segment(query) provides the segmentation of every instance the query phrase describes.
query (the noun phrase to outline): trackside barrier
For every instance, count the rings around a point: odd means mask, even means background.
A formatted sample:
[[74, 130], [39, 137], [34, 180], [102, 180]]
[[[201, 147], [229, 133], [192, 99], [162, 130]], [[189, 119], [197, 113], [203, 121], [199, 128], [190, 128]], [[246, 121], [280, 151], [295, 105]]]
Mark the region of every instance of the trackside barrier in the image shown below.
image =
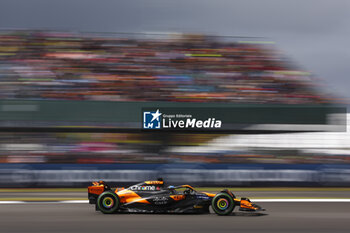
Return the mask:
[[331, 164], [315, 165], [293, 164], [294, 165], [276, 164], [112, 164], [31, 164], [0, 164], [0, 187], [84, 187], [92, 181], [103, 180], [114, 185], [127, 185], [142, 181], [156, 179], [161, 176], [166, 182], [173, 184], [187, 183], [200, 186], [307, 186], [350, 186], [350, 165], [335, 165]]

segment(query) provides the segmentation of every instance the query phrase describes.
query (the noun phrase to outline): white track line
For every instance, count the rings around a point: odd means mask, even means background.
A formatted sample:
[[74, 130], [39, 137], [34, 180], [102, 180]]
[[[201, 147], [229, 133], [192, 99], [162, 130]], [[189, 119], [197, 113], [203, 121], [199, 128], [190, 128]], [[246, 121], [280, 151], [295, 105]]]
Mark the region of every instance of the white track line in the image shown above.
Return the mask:
[[26, 202], [22, 201], [0, 201], [0, 204], [23, 204]]
[[[304, 199], [306, 198], [300, 199], [297, 198], [293, 199], [286, 199], [280, 198], [282, 199], [253, 199], [250, 201], [255, 202], [305, 202], [350, 202], [350, 198], [344, 199], [345, 198], [339, 199], [320, 198], [312, 199]], [[67, 200], [65, 201], [0, 201], [0, 204], [86, 204], [90, 202], [87, 200]]]

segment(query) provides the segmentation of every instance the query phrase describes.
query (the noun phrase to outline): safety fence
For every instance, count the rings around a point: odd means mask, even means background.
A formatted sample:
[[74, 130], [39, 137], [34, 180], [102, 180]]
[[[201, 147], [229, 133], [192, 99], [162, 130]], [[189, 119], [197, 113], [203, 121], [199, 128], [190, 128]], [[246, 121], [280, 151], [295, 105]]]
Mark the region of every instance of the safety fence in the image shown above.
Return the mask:
[[103, 180], [113, 185], [124, 186], [145, 180], [152, 180], [162, 177], [168, 184], [188, 184], [200, 186], [350, 186], [350, 165], [314, 164], [0, 164], [0, 187], [85, 187], [92, 181]]

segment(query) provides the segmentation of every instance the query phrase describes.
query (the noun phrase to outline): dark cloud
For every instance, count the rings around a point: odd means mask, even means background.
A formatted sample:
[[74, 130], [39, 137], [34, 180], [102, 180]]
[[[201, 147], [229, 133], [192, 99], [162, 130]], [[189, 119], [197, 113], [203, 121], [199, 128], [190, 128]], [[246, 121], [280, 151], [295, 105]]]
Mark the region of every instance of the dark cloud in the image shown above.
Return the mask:
[[279, 0], [242, 0], [238, 1], [230, 0], [127, 0], [123, 1], [108, 0], [0, 0], [0, 28], [38, 28], [86, 31], [114, 32], [121, 31], [125, 32], [166, 31], [195, 32], [228, 35], [265, 36], [278, 42], [278, 47], [286, 52], [301, 65], [326, 80], [337, 92], [350, 97], [347, 87], [350, 83], [347, 78], [350, 73], [350, 68], [348, 64], [350, 56], [350, 50], [347, 45], [350, 40], [350, 0], [295, 0], [291, 1]]

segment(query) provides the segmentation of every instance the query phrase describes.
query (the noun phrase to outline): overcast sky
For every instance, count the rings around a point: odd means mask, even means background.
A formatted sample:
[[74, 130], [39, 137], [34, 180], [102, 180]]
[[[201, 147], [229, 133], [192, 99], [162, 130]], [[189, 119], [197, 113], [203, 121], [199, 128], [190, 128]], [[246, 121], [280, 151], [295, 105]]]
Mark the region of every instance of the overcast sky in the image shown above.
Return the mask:
[[191, 32], [224, 35], [259, 36], [270, 38], [277, 43], [278, 48], [285, 52], [298, 64], [326, 81], [333, 93], [339, 93], [350, 98], [350, 81], [348, 77], [350, 73], [350, 0], [210, 0], [67, 0], [0, 0], [0, 28], [17, 28], [50, 29], [88, 31], [117, 32]]

